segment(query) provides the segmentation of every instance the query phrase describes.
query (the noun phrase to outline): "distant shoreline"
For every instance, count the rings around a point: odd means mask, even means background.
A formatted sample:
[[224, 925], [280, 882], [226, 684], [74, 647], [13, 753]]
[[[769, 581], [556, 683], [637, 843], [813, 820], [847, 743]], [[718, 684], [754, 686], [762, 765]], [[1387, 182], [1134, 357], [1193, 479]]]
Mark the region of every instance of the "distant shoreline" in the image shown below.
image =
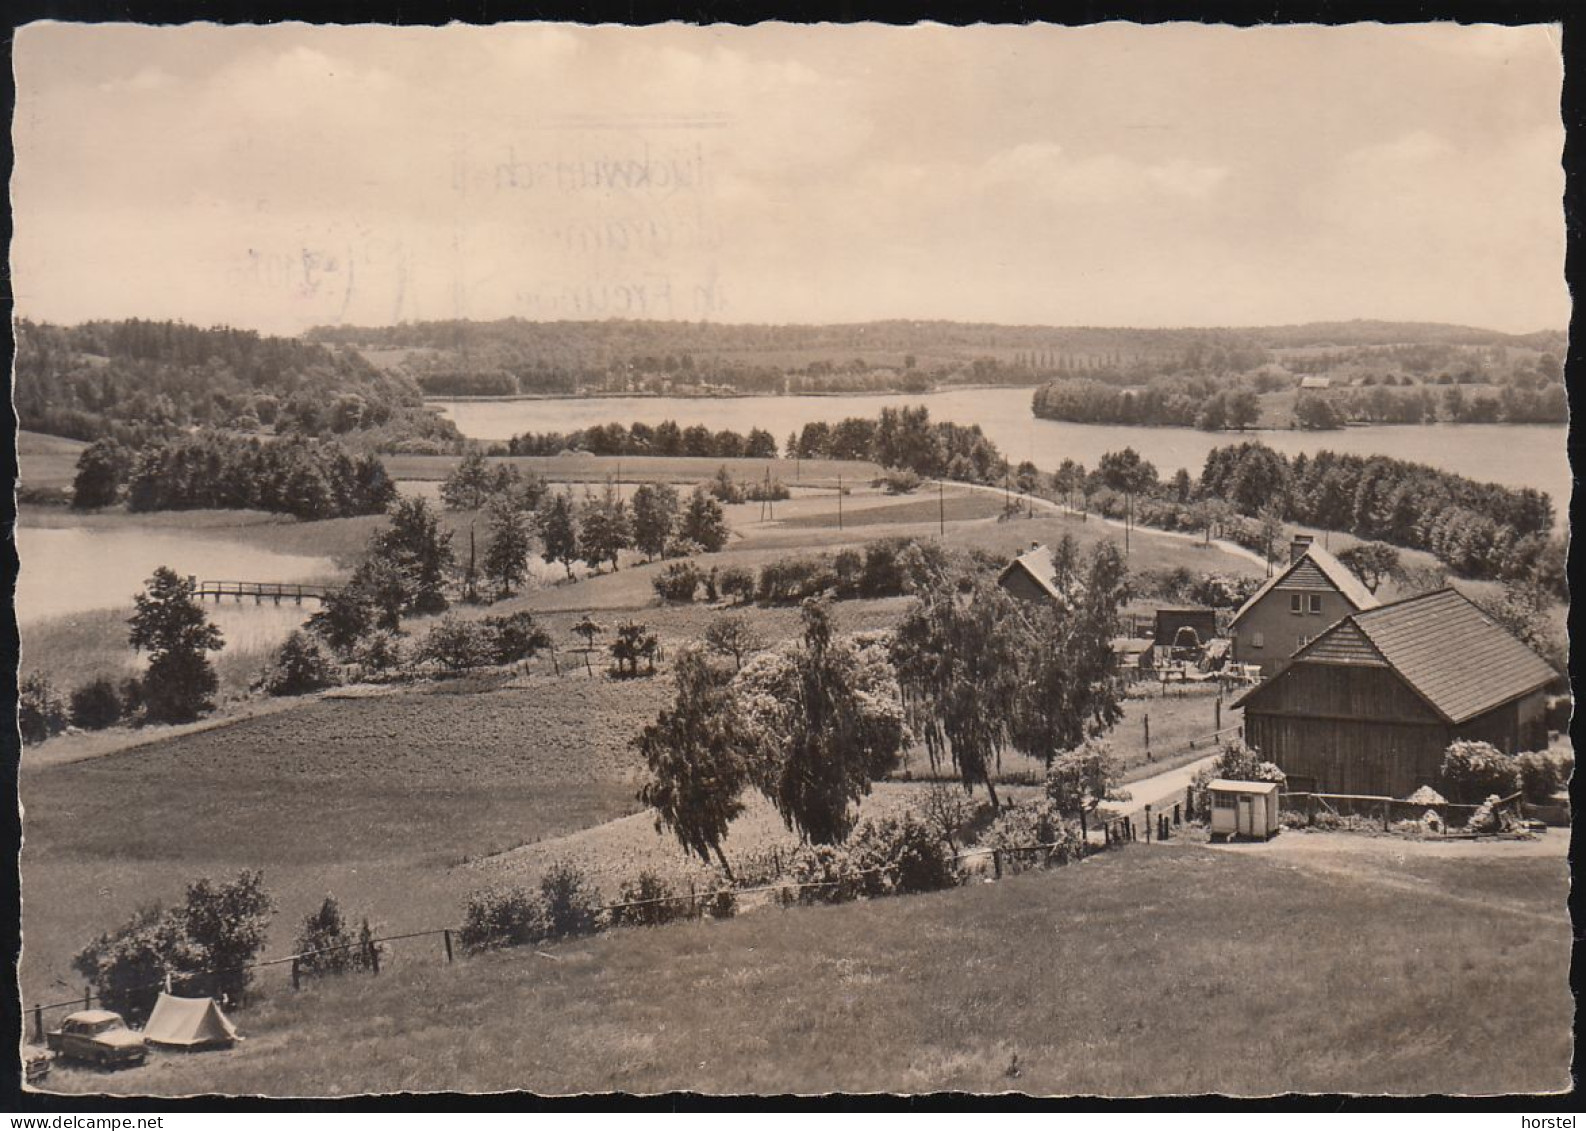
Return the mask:
[[426, 404], [433, 402], [506, 403], [549, 400], [560, 401], [575, 400], [630, 399], [705, 401], [768, 398], [776, 397], [831, 398], [877, 396], [930, 396], [950, 392], [989, 389], [1035, 389], [1038, 383], [1027, 385], [987, 384], [958, 384], [921, 391], [887, 389], [879, 390], [838, 390], [819, 392], [729, 392], [705, 394], [637, 392], [604, 392], [552, 394], [526, 393], [503, 395], [462, 395], [424, 394], [423, 399]]

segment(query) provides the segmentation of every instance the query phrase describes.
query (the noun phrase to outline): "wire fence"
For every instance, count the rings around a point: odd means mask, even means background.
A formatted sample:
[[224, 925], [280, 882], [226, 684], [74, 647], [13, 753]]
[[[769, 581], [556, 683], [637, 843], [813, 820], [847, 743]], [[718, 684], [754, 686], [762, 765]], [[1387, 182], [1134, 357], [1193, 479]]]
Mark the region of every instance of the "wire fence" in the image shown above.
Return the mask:
[[[118, 994], [170, 989], [177, 979], [215, 978], [290, 965], [292, 987], [299, 990], [304, 975], [316, 973], [308, 963], [312, 959], [357, 949], [356, 967], [378, 976], [387, 944], [426, 938], [440, 938], [444, 964], [454, 963], [464, 928], [446, 926], [355, 940], [227, 968], [183, 973], [171, 972], [143, 984], [118, 987]], [[840, 878], [825, 880], [784, 880], [741, 887], [727, 886], [683, 893], [600, 904], [590, 909], [613, 925], [612, 912], [662, 905], [687, 904], [686, 918], [697, 919], [705, 917], [712, 902], [728, 895], [735, 901], [747, 896], [772, 894], [785, 906], [795, 901], [797, 892], [840, 887], [855, 889], [854, 899], [863, 893], [863, 878], [891, 874], [895, 881], [901, 865], [894, 862], [867, 868], [847, 870]], [[1084, 834], [1078, 842], [1068, 840], [970, 849], [954, 852], [950, 858], [963, 877], [965, 862], [989, 859], [994, 879], [1002, 879], [1006, 871], [1021, 871], [1012, 862], [1042, 853], [1041, 864], [1065, 864], [1098, 852], [1151, 837], [1151, 829], [1125, 815], [1099, 822], [1100, 842]], [[104, 1001], [90, 985], [80, 997], [29, 1006], [34, 1039], [41, 1044], [47, 1042], [44, 1015], [63, 1009], [92, 1010], [95, 1000]], [[1175, 805], [1174, 824], [1179, 820]]]

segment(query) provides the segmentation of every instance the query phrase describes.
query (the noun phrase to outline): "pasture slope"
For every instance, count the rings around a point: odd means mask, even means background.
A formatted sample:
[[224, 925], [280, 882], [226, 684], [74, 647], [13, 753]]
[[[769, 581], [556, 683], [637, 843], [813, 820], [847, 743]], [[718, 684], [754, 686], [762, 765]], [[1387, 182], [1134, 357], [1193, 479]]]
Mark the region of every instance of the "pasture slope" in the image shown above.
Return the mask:
[[[249, 1041], [229, 1053], [155, 1057], [147, 1067], [107, 1075], [67, 1068], [49, 1078], [54, 1090], [173, 1094], [216, 1091], [300, 1095], [427, 1091], [799, 1093], [951, 1090], [1105, 1095], [1314, 1092], [1493, 1094], [1567, 1089], [1571, 1051], [1566, 862], [1562, 852], [1504, 863], [1505, 895], [1480, 882], [1480, 866], [1421, 870], [1421, 889], [1316, 873], [1270, 856], [1175, 843], [1132, 846], [1073, 866], [940, 893], [821, 908], [755, 911], [733, 920], [615, 931], [599, 937], [442, 963], [431, 947], [395, 954], [379, 978], [352, 976], [275, 992], [239, 1017]], [[1546, 908], [1555, 919], [1517, 926], [1515, 912]]]

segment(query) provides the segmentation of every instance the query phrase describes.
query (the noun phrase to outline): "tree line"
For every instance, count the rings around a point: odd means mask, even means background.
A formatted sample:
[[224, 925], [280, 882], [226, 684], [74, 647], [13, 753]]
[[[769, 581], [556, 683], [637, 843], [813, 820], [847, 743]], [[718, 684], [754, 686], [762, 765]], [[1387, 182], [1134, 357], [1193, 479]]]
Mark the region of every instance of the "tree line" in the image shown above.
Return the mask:
[[206, 430], [197, 434], [150, 440], [134, 451], [109, 438], [95, 441], [78, 457], [71, 504], [78, 509], [98, 509], [125, 500], [129, 510], [251, 509], [288, 514], [307, 520], [384, 513], [396, 496], [396, 487], [379, 458], [372, 454], [356, 455], [338, 441], [297, 438], [268, 441]]
[[565, 451], [583, 451], [602, 456], [648, 455], [723, 458], [776, 458], [778, 451], [777, 440], [768, 432], [754, 427], [746, 435], [729, 429], [713, 432], [702, 424], [682, 428], [674, 421], [668, 420], [653, 426], [637, 422], [628, 427], [616, 422], [571, 432], [526, 433], [514, 436], [507, 443], [508, 454], [523, 456], [553, 456]]
[[199, 426], [308, 436], [351, 435], [372, 449], [420, 436], [444, 444], [461, 440], [453, 424], [423, 406], [421, 389], [410, 379], [374, 368], [357, 351], [226, 327], [203, 329], [178, 322], [98, 321], [65, 327], [23, 319], [16, 324], [15, 403], [21, 427], [87, 441], [110, 437], [130, 446]]
[[1256, 388], [1242, 382], [1232, 384], [1207, 377], [1166, 377], [1154, 379], [1142, 387], [1122, 387], [1090, 379], [1075, 379], [1053, 382], [1037, 389], [1032, 402], [1033, 414], [1039, 418], [1081, 423], [1192, 427], [1210, 431], [1248, 428], [1259, 419], [1260, 407]]

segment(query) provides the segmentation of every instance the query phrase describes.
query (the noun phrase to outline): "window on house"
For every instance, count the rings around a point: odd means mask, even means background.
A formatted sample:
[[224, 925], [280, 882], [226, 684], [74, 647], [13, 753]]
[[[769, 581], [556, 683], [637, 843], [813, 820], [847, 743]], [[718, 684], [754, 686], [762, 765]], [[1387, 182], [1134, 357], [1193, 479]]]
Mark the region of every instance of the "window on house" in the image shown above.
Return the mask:
[[1251, 647], [1259, 649], [1264, 647], [1264, 633], [1257, 632], [1252, 634]]
[[1296, 650], [1302, 649], [1308, 645], [1314, 638], [1314, 637], [1306, 635], [1299, 635], [1297, 642]]
[[1215, 808], [1220, 809], [1231, 810], [1236, 808], [1236, 799], [1234, 794], [1216, 791], [1213, 794]]
[[1291, 614], [1300, 614], [1303, 610], [1302, 608], [1303, 594], [1291, 594]]
[[1322, 611], [1322, 596], [1319, 594], [1311, 594], [1309, 597], [1309, 613], [1315, 615], [1319, 615]]

